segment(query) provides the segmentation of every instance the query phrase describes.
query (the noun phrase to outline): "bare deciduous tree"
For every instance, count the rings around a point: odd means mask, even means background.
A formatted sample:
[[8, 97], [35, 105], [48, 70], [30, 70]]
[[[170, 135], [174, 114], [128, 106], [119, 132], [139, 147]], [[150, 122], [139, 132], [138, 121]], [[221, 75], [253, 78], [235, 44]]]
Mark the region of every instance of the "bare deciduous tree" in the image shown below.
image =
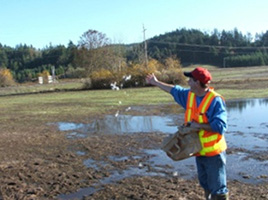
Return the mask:
[[78, 46], [78, 50], [75, 57], [75, 64], [77, 67], [81, 67], [86, 69], [87, 75], [89, 76], [93, 73], [91, 72], [97, 71], [101, 69], [116, 69], [114, 68], [120, 69], [121, 66], [120, 66], [123, 62], [123, 56], [119, 52], [115, 45], [111, 45], [109, 40], [106, 36], [106, 35], [95, 30], [89, 30], [83, 34], [80, 38], [79, 44]]
[[78, 42], [80, 48], [85, 48], [89, 50], [97, 49], [103, 47], [104, 47], [110, 44], [109, 40], [106, 36], [106, 35], [95, 30], [87, 30], [80, 38], [79, 44]]

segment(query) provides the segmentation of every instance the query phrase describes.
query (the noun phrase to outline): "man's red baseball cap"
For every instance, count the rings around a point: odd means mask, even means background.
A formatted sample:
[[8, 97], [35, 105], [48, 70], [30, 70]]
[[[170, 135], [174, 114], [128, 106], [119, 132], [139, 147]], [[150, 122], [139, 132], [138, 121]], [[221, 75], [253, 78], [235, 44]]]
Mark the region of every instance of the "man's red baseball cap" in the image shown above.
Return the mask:
[[211, 80], [212, 80], [212, 77], [210, 73], [207, 69], [200, 67], [195, 68], [192, 72], [184, 72], [184, 74], [186, 77], [190, 77], [200, 81], [201, 83], [206, 84]]

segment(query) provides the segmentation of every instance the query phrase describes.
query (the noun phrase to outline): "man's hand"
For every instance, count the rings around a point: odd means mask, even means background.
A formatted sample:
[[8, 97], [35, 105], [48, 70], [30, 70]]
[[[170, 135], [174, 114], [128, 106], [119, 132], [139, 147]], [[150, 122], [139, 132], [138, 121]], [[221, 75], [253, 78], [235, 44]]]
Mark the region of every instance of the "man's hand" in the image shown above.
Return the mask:
[[153, 73], [152, 74], [148, 74], [146, 77], [146, 83], [153, 85], [158, 87], [166, 92], [170, 93], [171, 89], [175, 86], [173, 85], [162, 82], [157, 79]]
[[212, 131], [211, 127], [208, 123], [206, 124], [201, 124], [194, 121], [192, 121], [190, 125], [191, 128], [198, 130], [203, 129], [207, 131]]
[[146, 77], [146, 83], [153, 85], [157, 85], [156, 84], [158, 81], [153, 72], [152, 74], [148, 74]]
[[201, 130], [200, 124], [194, 121], [191, 122], [189, 127], [198, 131], [200, 128]]

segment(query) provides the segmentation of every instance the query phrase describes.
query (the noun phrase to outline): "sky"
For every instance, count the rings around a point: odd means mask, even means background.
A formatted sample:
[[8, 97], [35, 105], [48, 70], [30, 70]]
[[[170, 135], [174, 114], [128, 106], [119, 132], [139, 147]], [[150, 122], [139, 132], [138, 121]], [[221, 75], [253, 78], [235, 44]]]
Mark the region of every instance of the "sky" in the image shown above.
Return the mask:
[[76, 45], [83, 34], [90, 29], [95, 30], [104, 34], [110, 39], [112, 43], [118, 43], [129, 44], [144, 41], [143, 28], [145, 28], [145, 38], [147, 39], [183, 28], [190, 29], [197, 29], [203, 32], [211, 33], [214, 29], [230, 31], [236, 28], [245, 35], [249, 33], [253, 36], [257, 33], [265, 33], [268, 29], [268, 16], [267, 12], [268, 4], [268, 0], [0, 0], [0, 43], [14, 48], [17, 45], [22, 44], [31, 45], [39, 50], [51, 46], [63, 45], [67, 46], [71, 40]]

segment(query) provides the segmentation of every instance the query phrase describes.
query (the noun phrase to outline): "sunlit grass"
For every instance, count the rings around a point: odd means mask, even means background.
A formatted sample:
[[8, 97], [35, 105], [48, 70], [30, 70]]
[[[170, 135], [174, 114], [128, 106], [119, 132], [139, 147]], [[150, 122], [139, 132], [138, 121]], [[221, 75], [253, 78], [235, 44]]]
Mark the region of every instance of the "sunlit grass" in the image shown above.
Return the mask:
[[[108, 113], [114, 113], [119, 110], [123, 110], [128, 107], [143, 105], [148, 105], [175, 104], [172, 96], [156, 87], [146, 87], [142, 88], [136, 88], [122, 89], [117, 91], [113, 90], [91, 90], [60, 92], [41, 93], [18, 95], [4, 95], [0, 96], [1, 103], [0, 106], [2, 115], [0, 117], [2, 123], [10, 126], [17, 125], [24, 125], [26, 122], [38, 126], [38, 124], [56, 121], [85, 121], [89, 118], [101, 116]], [[268, 97], [267, 82], [266, 78], [263, 74], [267, 73], [267, 67], [219, 69], [210, 65], [210, 67], [214, 78], [220, 82], [215, 85], [217, 90], [226, 100], [248, 98], [259, 98]], [[67, 82], [68, 88], [73, 88], [81, 86], [81, 82], [76, 84]], [[60, 87], [64, 88], [63, 83]], [[252, 74], [251, 78], [247, 77]], [[252, 83], [253, 78], [255, 81]], [[184, 70], [190, 70], [186, 68]]]
[[83, 84], [82, 80], [78, 79], [77, 80], [67, 81], [61, 81], [57, 83], [49, 84], [45, 84], [41, 85], [36, 83], [26, 84], [20, 84], [13, 86], [4, 88], [0, 88], [0, 96], [4, 95], [19, 94], [23, 94], [36, 93], [44, 91], [66, 90], [70, 90], [81, 89], [83, 85]]
[[226, 100], [237, 99], [255, 98], [267, 98], [268, 96], [268, 90], [265, 88], [261, 88], [263, 89], [250, 89], [246, 90], [236, 89], [221, 89], [217, 90], [220, 94], [224, 96]]

